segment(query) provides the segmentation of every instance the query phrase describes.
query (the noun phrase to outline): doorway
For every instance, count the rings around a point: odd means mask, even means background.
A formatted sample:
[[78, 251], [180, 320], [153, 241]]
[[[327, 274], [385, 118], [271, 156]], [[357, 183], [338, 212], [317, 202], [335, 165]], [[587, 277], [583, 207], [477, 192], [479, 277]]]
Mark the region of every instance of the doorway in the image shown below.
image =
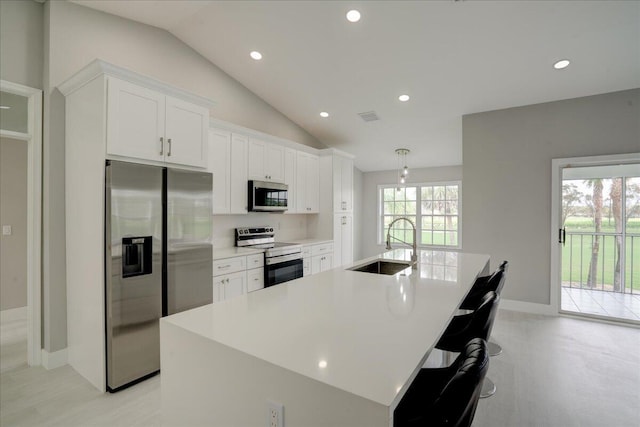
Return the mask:
[[632, 156], [626, 156], [622, 159], [614, 161], [593, 158], [586, 161], [573, 161], [558, 166], [557, 175], [554, 179], [554, 186], [560, 185], [559, 201], [553, 210], [558, 213], [556, 235], [553, 244], [557, 249], [556, 291], [558, 298], [558, 312], [563, 313], [640, 324], [640, 162]]
[[0, 109], [0, 137], [6, 138], [26, 144], [26, 194], [26, 286], [26, 305], [27, 363], [32, 366], [41, 364], [42, 342], [41, 317], [41, 235], [42, 159], [42, 91], [15, 83], [0, 80], [0, 105], [7, 108]]

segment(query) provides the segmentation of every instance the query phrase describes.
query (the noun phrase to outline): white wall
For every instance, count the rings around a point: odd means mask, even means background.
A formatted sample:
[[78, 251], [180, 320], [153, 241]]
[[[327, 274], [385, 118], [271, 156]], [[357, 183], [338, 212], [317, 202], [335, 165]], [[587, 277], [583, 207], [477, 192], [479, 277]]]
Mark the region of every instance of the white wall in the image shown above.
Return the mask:
[[[372, 256], [384, 251], [384, 244], [378, 244], [377, 240], [378, 234], [377, 230], [379, 209], [378, 202], [378, 185], [393, 184], [397, 183], [397, 171], [367, 172], [363, 173], [361, 205], [362, 207], [361, 222], [362, 222], [360, 258]], [[449, 166], [447, 167], [426, 168], [418, 169], [410, 169], [410, 177], [408, 183], [423, 183], [462, 180], [462, 166]], [[466, 212], [463, 204], [461, 216], [464, 220]], [[462, 189], [463, 195], [465, 191], [465, 184], [463, 181]], [[462, 239], [463, 249], [465, 242], [463, 234]]]
[[27, 201], [27, 142], [6, 138], [0, 138], [0, 224], [12, 226], [12, 234], [8, 236], [0, 236], [1, 241], [0, 254], [0, 310], [4, 310], [27, 306], [27, 300]]
[[214, 249], [235, 246], [235, 227], [245, 227], [268, 226], [273, 227], [277, 241], [284, 242], [300, 240], [308, 238], [307, 233], [306, 225], [309, 216], [318, 216], [316, 215], [294, 214], [274, 214], [254, 212], [245, 215], [213, 215], [213, 243]]
[[42, 88], [43, 82], [43, 5], [34, 1], [16, 0], [1, 0], [0, 5], [0, 78], [12, 82], [35, 88]]
[[503, 292], [505, 298], [533, 303], [550, 304], [551, 188], [551, 159], [640, 152], [640, 89], [567, 100], [463, 116], [463, 242], [465, 251], [490, 253], [493, 265], [505, 258], [510, 261], [509, 277]]
[[314, 147], [323, 148], [322, 144], [279, 112], [176, 38], [166, 31], [63, 1], [50, 1], [45, 4], [44, 27], [44, 106], [43, 199], [45, 210], [43, 217], [43, 265], [44, 347], [50, 353], [66, 347], [66, 276], [65, 267], [64, 156], [64, 97], [55, 89], [58, 85], [97, 58], [154, 78], [213, 100], [217, 105], [210, 111], [213, 117]]

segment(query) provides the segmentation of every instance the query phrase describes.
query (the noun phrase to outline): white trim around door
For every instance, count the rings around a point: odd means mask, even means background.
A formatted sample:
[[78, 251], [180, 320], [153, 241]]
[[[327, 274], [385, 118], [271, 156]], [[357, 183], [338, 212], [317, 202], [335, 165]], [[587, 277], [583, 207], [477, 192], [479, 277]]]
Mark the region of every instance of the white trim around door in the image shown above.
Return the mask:
[[41, 339], [42, 335], [41, 326], [41, 283], [42, 201], [42, 100], [43, 94], [41, 90], [6, 81], [0, 79], [0, 90], [17, 95], [28, 97], [28, 132], [24, 134], [0, 129], [0, 136], [23, 140], [28, 143], [27, 166], [27, 263], [27, 343], [28, 350], [27, 359], [29, 366], [41, 365]]
[[561, 248], [558, 237], [558, 231], [561, 227], [562, 187], [562, 169], [570, 167], [598, 166], [627, 164], [640, 162], [640, 153], [630, 153], [628, 154], [621, 154], [598, 156], [552, 159], [551, 220], [551, 258], [550, 281], [551, 285], [550, 300], [550, 304], [554, 313], [560, 313], [561, 271]]

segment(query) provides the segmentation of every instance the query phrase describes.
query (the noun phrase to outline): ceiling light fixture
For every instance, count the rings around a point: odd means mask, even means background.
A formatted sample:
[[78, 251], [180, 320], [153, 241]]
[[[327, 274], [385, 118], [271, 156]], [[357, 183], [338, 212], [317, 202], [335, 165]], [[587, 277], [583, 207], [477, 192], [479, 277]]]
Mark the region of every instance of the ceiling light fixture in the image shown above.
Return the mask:
[[360, 12], [357, 10], [351, 10], [347, 12], [346, 16], [347, 20], [353, 23], [357, 22], [360, 20], [361, 16]]
[[7, 110], [11, 108], [10, 106], [2, 105], [0, 105], [0, 109]]
[[563, 59], [558, 61], [553, 65], [554, 68], [559, 70], [562, 69], [567, 68], [570, 63], [571, 62], [567, 59]]
[[252, 51], [251, 53], [250, 51], [250, 56], [255, 60], [261, 60], [262, 58], [262, 54], [260, 52], [256, 51]]
[[324, 118], [325, 118], [329, 117], [329, 113], [324, 111], [322, 111], [321, 113], [320, 111], [320, 116]]
[[328, 363], [326, 362], [328, 361], [322, 360], [318, 363], [319, 368], [323, 368], [323, 369], [327, 367]]
[[410, 99], [409, 95], [403, 94], [404, 95], [400, 95], [398, 98], [401, 102], [405, 102], [409, 100]]
[[397, 171], [397, 191], [400, 191], [402, 185], [406, 184], [406, 179], [409, 173], [409, 170], [407, 164], [406, 157], [410, 152], [410, 150], [405, 148], [400, 148], [395, 150], [397, 157], [397, 162], [398, 166]]

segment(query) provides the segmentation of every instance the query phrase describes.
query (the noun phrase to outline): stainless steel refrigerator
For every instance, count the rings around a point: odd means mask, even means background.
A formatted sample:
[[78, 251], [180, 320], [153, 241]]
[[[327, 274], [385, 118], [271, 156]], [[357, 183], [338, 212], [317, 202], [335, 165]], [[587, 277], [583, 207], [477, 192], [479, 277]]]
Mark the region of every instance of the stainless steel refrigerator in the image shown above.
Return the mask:
[[157, 373], [160, 369], [159, 318], [212, 302], [212, 248], [211, 244], [212, 226], [212, 175], [208, 173], [186, 171], [115, 161], [106, 161], [105, 238], [106, 246], [105, 271], [107, 390], [115, 391]]

